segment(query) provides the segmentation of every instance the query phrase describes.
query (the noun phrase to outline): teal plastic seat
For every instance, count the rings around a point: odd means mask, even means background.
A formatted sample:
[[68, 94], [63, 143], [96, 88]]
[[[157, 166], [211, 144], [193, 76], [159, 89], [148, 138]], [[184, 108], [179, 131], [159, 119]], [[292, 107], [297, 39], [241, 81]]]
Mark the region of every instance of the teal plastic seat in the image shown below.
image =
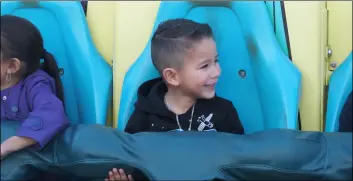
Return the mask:
[[92, 40], [90, 34], [82, 7], [80, 2], [64, 2], [42, 1], [29, 2], [23, 1], [6, 2], [1, 1], [1, 15], [10, 14], [24, 18], [35, 24], [40, 31], [44, 39], [44, 45], [47, 50], [53, 54], [57, 61], [58, 65], [63, 71], [62, 80], [64, 87], [65, 101], [66, 111], [72, 123], [79, 123], [88, 124], [92, 123], [105, 125], [107, 117], [107, 108], [111, 99], [112, 89], [112, 69], [103, 59], [96, 49]]
[[[275, 128], [283, 128], [298, 129], [297, 121], [299, 100], [301, 87], [301, 74], [282, 51], [275, 37], [266, 6], [264, 2], [219, 2], [203, 4], [200, 2], [162, 2], [160, 5], [154, 27], [154, 31], [159, 23], [168, 19], [181, 18], [191, 19], [198, 22], [207, 23], [212, 27], [217, 44], [222, 74], [216, 87], [217, 95], [227, 99], [231, 100], [238, 111], [246, 132], [248, 133]], [[130, 116], [134, 109], [134, 104], [137, 97], [136, 93], [139, 86], [146, 81], [159, 76], [151, 61], [150, 46], [150, 41], [145, 49], [126, 74], [123, 83], [118, 122], [118, 129], [123, 130]], [[245, 72], [245, 78], [241, 75]]]
[[325, 129], [326, 132], [334, 132], [338, 131], [339, 125], [339, 117], [349, 94], [352, 90], [352, 51], [348, 56], [343, 62], [332, 74], [329, 81], [329, 86], [327, 106]]
[[273, 26], [276, 38], [285, 54], [286, 55], [291, 59], [291, 54], [288, 29], [285, 11], [284, 1], [264, 1], [268, 10], [270, 17], [271, 22]]

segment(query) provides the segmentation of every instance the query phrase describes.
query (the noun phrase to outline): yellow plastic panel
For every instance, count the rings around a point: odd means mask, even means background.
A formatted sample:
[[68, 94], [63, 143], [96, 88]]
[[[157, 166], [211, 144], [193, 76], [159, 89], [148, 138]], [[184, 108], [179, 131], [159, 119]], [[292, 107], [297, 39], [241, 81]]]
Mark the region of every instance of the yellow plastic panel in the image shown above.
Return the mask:
[[[337, 68], [352, 50], [352, 1], [327, 1], [328, 17], [328, 45], [331, 47], [332, 53], [331, 57], [329, 59], [331, 63], [336, 63]], [[334, 70], [334, 68], [330, 66], [331, 70]]]
[[87, 8], [87, 20], [90, 31], [94, 42], [98, 50], [107, 62], [112, 65], [113, 54], [114, 30], [115, 8], [115, 3], [117, 2], [111, 1], [89, 1]]
[[113, 125], [116, 126], [118, 116], [121, 92], [123, 81], [125, 74], [129, 68], [142, 52], [147, 44], [150, 37], [157, 13], [159, 7], [160, 1], [116, 1], [115, 4], [116, 13], [115, 18], [115, 27], [114, 34], [115, 32], [114, 43], [114, 59], [113, 63], [114, 73], [114, 100]]
[[315, 1], [285, 1], [285, 7], [292, 55], [293, 63], [299, 68], [302, 73], [302, 94], [300, 102], [300, 108], [302, 128], [303, 130], [318, 131], [322, 130], [323, 100], [325, 77], [325, 47], [327, 34], [326, 33], [326, 25], [325, 21], [326, 19], [325, 2]]
[[[113, 54], [114, 30], [115, 8], [115, 2], [109, 1], [89, 1], [87, 7], [87, 13], [86, 17], [92, 38], [95, 44], [95, 45], [99, 52], [104, 58], [108, 64], [112, 65]], [[106, 126], [113, 126], [113, 118], [112, 114], [113, 110], [113, 100], [108, 107], [107, 122]]]

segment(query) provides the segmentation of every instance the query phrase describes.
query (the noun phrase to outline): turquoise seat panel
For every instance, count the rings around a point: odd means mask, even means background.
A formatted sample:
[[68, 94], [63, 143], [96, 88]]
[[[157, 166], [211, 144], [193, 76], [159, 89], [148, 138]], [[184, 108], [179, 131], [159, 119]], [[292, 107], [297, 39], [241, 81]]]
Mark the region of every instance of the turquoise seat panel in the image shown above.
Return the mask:
[[[228, 2], [230, 4], [216, 5], [188, 2], [161, 2], [154, 27], [154, 31], [159, 23], [168, 19], [181, 18], [185, 18], [194, 20], [198, 22], [209, 23], [213, 30], [219, 54], [222, 73], [216, 88], [217, 94], [232, 101], [238, 111], [246, 132], [248, 133], [275, 128], [284, 128], [297, 129], [297, 120], [300, 91], [301, 74], [282, 51], [273, 32], [273, 27], [271, 23], [265, 3], [261, 2]], [[151, 61], [150, 44], [148, 44], [145, 49], [126, 74], [123, 83], [118, 122], [118, 129], [124, 129], [129, 117], [133, 111], [137, 95], [136, 94], [138, 88], [143, 82], [159, 76]], [[240, 71], [246, 71], [246, 77], [240, 76]]]
[[338, 131], [339, 125], [339, 117], [347, 98], [349, 94], [352, 90], [352, 51], [341, 65], [335, 70], [331, 76], [329, 83], [329, 87], [328, 96], [325, 129], [326, 132], [334, 132]]
[[288, 31], [286, 23], [284, 1], [265, 1], [270, 17], [270, 19], [272, 23], [276, 38], [285, 54], [286, 55], [290, 58], [291, 58], [290, 44], [289, 43]]
[[72, 123], [86, 123], [84, 124], [95, 123], [105, 125], [107, 117], [107, 110], [112, 94], [112, 69], [103, 59], [96, 49], [90, 35], [86, 20], [80, 2], [39, 1], [34, 3], [17, 1], [11, 2], [5, 2], [1, 1], [1, 15], [10, 14], [24, 18], [32, 22], [40, 31], [44, 39], [44, 45], [47, 50], [53, 54], [57, 61], [59, 67], [63, 69], [64, 73], [61, 78], [64, 86], [65, 101], [66, 111]]

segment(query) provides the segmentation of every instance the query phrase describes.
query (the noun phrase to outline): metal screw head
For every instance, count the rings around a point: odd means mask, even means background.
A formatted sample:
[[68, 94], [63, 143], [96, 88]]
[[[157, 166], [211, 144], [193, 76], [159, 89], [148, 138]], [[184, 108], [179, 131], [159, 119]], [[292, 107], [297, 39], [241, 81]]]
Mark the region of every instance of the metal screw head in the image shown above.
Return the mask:
[[239, 69], [238, 74], [241, 78], [245, 78], [246, 76], [246, 71], [244, 70], [240, 70]]
[[331, 62], [330, 64], [331, 68], [336, 68], [337, 67], [337, 63], [335, 62]]
[[328, 49], [328, 50], [327, 54], [329, 58], [330, 57], [332, 56], [332, 49]]

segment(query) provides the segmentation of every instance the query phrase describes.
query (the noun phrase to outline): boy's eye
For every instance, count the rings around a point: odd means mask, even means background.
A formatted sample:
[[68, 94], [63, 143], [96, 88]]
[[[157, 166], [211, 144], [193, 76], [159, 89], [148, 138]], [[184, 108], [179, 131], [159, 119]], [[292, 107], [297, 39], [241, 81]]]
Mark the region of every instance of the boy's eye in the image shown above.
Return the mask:
[[216, 59], [215, 62], [219, 62], [219, 59]]
[[204, 64], [206, 65], [201, 66], [201, 69], [207, 68], [208, 66], [208, 64]]

